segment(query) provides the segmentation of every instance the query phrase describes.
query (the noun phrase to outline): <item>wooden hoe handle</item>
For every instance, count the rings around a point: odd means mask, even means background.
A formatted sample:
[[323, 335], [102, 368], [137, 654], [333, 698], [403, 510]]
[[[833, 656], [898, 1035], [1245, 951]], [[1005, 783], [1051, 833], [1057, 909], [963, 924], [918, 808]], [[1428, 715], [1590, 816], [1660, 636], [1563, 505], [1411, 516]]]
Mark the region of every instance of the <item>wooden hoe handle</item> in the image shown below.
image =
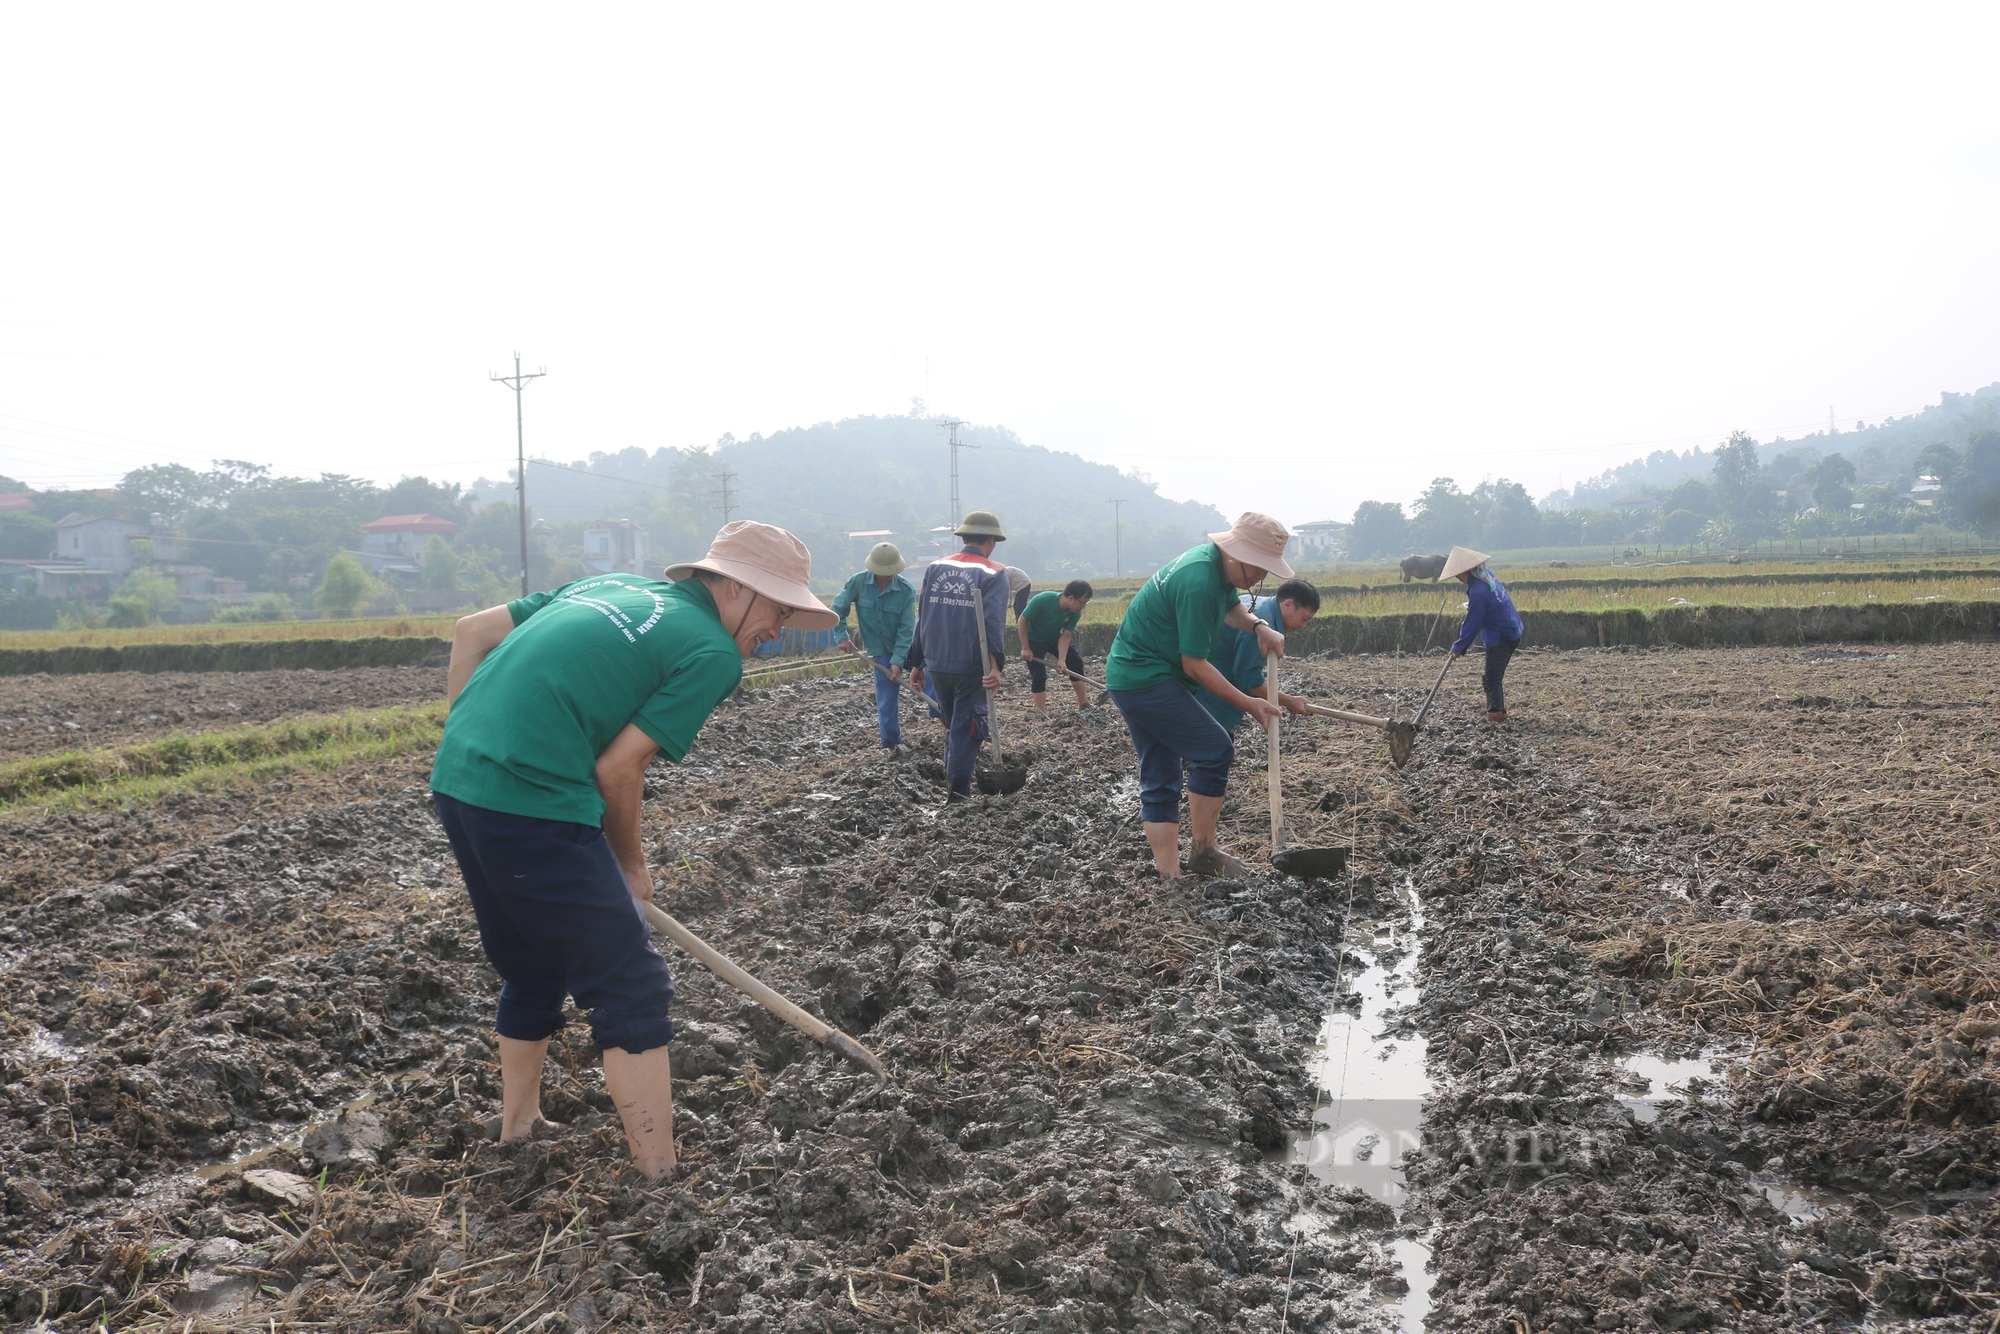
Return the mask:
[[[1267, 722], [1268, 748], [1268, 785], [1271, 825], [1271, 848], [1274, 855], [1283, 848], [1280, 737], [1280, 716], [1275, 716]], [[1270, 699], [1276, 703], [1279, 656], [1275, 651], [1266, 655], [1266, 680]]]
[[822, 1022], [763, 983], [689, 931], [686, 927], [649, 901], [640, 904], [650, 924], [718, 976], [763, 1006], [766, 1010], [815, 1041], [869, 1069], [879, 1078], [885, 1078], [881, 1060], [846, 1034]]

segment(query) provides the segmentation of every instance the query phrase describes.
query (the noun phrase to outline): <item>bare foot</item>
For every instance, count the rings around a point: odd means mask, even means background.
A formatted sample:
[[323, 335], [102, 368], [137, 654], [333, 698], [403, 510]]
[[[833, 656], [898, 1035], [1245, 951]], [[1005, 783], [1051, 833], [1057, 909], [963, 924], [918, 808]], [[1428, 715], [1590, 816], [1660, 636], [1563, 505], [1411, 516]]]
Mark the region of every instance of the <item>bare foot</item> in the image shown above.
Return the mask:
[[522, 1128], [508, 1133], [499, 1115], [483, 1118], [481, 1124], [488, 1138], [506, 1142], [534, 1138], [545, 1133], [551, 1133], [563, 1129], [563, 1123], [557, 1123], [539, 1115]]

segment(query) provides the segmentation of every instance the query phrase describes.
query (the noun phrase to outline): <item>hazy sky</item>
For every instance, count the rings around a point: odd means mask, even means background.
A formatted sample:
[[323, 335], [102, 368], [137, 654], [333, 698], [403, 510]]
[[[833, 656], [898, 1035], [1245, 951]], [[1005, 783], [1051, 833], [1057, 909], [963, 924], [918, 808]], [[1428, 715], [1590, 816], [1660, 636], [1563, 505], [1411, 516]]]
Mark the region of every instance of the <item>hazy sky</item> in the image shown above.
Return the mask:
[[628, 446], [686, 445], [857, 414], [905, 412], [910, 400], [1154, 476], [1169, 495], [1304, 519], [1347, 516], [1360, 498], [1408, 499], [1434, 475], [1514, 477], [1539, 493], [1656, 447], [1712, 444], [1733, 428], [1801, 435], [1836, 411], [1843, 429], [2000, 379], [2000, 99], [1992, 95], [1995, 5], [1349, 6], [471, 6], [10, 5], [0, 27], [0, 471], [39, 485], [103, 485], [142, 462], [236, 457], [379, 477], [498, 475], [513, 455], [512, 395], [487, 381], [515, 349], [550, 374], [528, 393], [529, 448], [563, 459]]

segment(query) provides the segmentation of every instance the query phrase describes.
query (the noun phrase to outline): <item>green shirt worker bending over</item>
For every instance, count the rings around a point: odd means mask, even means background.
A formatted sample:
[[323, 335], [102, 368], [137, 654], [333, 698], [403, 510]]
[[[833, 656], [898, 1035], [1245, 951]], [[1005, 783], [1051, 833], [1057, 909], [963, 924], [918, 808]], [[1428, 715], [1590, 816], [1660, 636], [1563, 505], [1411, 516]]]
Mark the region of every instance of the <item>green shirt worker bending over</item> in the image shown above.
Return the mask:
[[[1094, 594], [1091, 584], [1082, 580], [1071, 580], [1060, 594], [1048, 590], [1031, 597], [1017, 618], [1024, 662], [1028, 665], [1034, 708], [1046, 714], [1046, 678], [1049, 667], [1068, 673], [1081, 673], [1085, 667], [1081, 656], [1072, 645], [1072, 634]], [[1069, 676], [1080, 710], [1087, 708], [1086, 683], [1077, 676]]]
[[1118, 630], [1106, 667], [1106, 684], [1128, 727], [1139, 762], [1142, 821], [1157, 870], [1164, 880], [1180, 876], [1178, 837], [1180, 797], [1185, 781], [1193, 841], [1189, 869], [1198, 874], [1243, 874], [1246, 865], [1216, 847], [1216, 828], [1234, 752], [1229, 732], [1196, 700], [1191, 688], [1197, 684], [1262, 725], [1280, 715], [1276, 703], [1240, 692], [1209, 660], [1226, 624], [1253, 635], [1261, 652], [1283, 654], [1284, 635], [1259, 620], [1237, 599], [1237, 588], [1255, 586], [1271, 572], [1289, 580], [1293, 573], [1281, 555], [1291, 535], [1278, 520], [1258, 512], [1245, 512], [1231, 527], [1157, 571], [1135, 596]]
[[502, 1071], [502, 1140], [527, 1136], [541, 1118], [541, 1077], [549, 1040], [562, 1025], [565, 994], [587, 1012], [636, 1167], [651, 1179], [668, 1175], [675, 1165], [669, 1056], [671, 980], [639, 904], [655, 892], [640, 837], [640, 808], [645, 770], [658, 752], [678, 763], [712, 710], [740, 683], [743, 658], [783, 628], [827, 629], [835, 619], [806, 588], [810, 559], [802, 542], [781, 528], [741, 520], [722, 527], [704, 560], [670, 568], [671, 584], [623, 573], [593, 577], [467, 616], [456, 623], [448, 677], [450, 711], [431, 779], [435, 805], [472, 899], [486, 955], [503, 980], [497, 1015]]

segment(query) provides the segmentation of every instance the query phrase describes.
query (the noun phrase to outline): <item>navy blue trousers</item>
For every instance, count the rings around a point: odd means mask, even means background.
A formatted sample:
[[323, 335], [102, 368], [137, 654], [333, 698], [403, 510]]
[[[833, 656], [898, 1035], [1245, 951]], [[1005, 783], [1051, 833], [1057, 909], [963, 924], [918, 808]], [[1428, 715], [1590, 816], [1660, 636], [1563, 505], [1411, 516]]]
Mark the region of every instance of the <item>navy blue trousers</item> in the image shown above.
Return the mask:
[[883, 670], [874, 673], [874, 687], [881, 747], [891, 748], [903, 743], [900, 728], [900, 703], [901, 683], [889, 681], [886, 670], [890, 665], [890, 660], [885, 656], [871, 659]]
[[988, 697], [978, 675], [934, 671], [927, 672], [927, 681], [932, 687], [947, 724], [945, 762], [949, 799], [969, 796], [979, 749], [988, 734], [987, 721]]
[[1183, 779], [1187, 790], [1200, 796], [1223, 797], [1235, 747], [1228, 731], [1201, 705], [1187, 685], [1174, 678], [1140, 690], [1108, 692], [1124, 718], [1138, 758], [1142, 817], [1148, 823], [1178, 823]]
[[485, 953], [503, 980], [495, 1028], [502, 1036], [529, 1042], [550, 1037], [562, 1027], [565, 994], [586, 1011], [597, 1045], [637, 1054], [666, 1044], [674, 1031], [667, 1013], [674, 993], [666, 962], [650, 945], [650, 930], [600, 827], [496, 812], [434, 792], [433, 802], [471, 896]]

